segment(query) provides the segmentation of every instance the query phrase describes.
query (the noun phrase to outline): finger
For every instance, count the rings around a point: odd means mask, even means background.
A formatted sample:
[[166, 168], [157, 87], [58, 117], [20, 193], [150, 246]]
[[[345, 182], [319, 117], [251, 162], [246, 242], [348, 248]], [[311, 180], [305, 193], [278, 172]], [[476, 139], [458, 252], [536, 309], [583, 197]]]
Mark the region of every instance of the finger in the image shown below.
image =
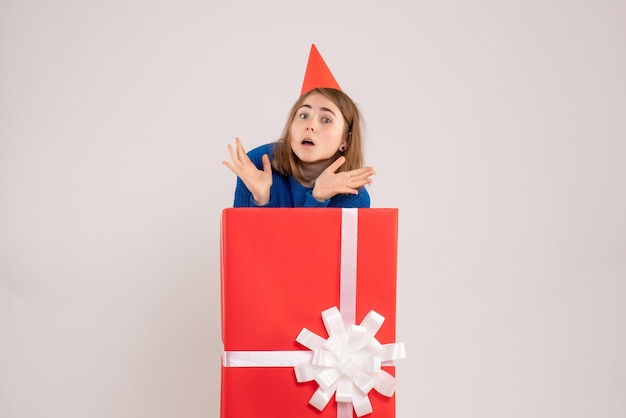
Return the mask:
[[357, 189], [348, 186], [344, 188], [339, 191], [339, 194], [351, 194], [356, 195], [359, 193]]
[[271, 173], [271, 164], [269, 158], [267, 154], [264, 154], [262, 157], [263, 169], [264, 172], [268, 172]]
[[376, 174], [376, 172], [373, 167], [365, 167], [358, 169], [353, 170], [349, 172], [352, 175], [360, 176], [362, 175], [366, 175], [368, 176]]
[[358, 174], [354, 174], [354, 171], [359, 172], [363, 170], [356, 170], [346, 173], [347, 177], [346, 186], [353, 188], [359, 188], [366, 184], [372, 183], [374, 181], [369, 177], [376, 172], [368, 171], [362, 172]]
[[237, 174], [235, 167], [229, 162], [225, 160], [221, 162], [223, 163], [222, 164], [228, 167], [233, 173]]
[[228, 151], [232, 161], [234, 162], [238, 161], [238, 159], [233, 148], [231, 144], [228, 144], [227, 147]]
[[235, 139], [237, 151], [237, 154], [238, 158], [242, 159], [246, 157], [247, 155], [239, 137], [236, 137]]
[[355, 191], [360, 188], [366, 185], [367, 184], [371, 184], [373, 181], [370, 179], [366, 179], [357, 181], [352, 181], [346, 186], [350, 189]]
[[344, 156], [341, 156], [335, 160], [332, 164], [328, 166], [326, 170], [328, 171], [335, 172], [345, 163], [346, 159]]
[[349, 182], [353, 182], [354, 183], [358, 182], [364, 184], [370, 183], [373, 181], [370, 177], [374, 174], [376, 173], [373, 172], [366, 172], [356, 175], [350, 175], [349, 178]]
[[364, 176], [360, 176], [351, 178], [351, 183], [354, 184], [359, 184], [359, 187], [365, 184], [372, 183], [373, 181], [374, 180], [369, 177], [371, 176], [362, 175]]

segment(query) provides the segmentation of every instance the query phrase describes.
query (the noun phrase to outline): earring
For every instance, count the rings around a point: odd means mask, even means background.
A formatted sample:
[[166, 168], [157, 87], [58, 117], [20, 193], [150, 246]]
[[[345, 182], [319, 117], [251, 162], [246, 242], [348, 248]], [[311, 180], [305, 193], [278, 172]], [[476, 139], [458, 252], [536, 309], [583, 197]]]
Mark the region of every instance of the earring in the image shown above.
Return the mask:
[[340, 152], [345, 152], [346, 148], [346, 145], [344, 144], [342, 144], [339, 149]]

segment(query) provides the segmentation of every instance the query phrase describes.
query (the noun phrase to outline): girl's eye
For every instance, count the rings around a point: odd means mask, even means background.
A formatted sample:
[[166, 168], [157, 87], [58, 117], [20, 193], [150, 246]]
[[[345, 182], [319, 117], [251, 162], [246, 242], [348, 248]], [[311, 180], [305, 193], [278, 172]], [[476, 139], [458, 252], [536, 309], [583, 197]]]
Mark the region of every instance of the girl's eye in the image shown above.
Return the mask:
[[308, 118], [308, 114], [304, 113], [300, 113], [302, 114], [299, 114], [299, 117], [302, 119], [306, 119]]
[[330, 123], [332, 122], [331, 119], [330, 119], [327, 117], [323, 117], [322, 120], [323, 123]]

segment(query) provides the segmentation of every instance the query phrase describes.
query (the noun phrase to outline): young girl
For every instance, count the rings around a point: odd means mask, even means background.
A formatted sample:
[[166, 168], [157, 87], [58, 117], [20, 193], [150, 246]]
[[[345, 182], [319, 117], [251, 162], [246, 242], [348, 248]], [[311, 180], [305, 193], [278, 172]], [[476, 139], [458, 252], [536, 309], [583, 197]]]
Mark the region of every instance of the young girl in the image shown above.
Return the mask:
[[[331, 87], [303, 88], [303, 93], [293, 106], [282, 137], [276, 142], [258, 147], [246, 154], [239, 138], [235, 139], [235, 148], [228, 144], [231, 161], [222, 162], [238, 176], [233, 207], [337, 207], [366, 208], [370, 206], [369, 194], [363, 186], [372, 182], [371, 176], [375, 174], [373, 167], [363, 167], [363, 148], [360, 125], [360, 113], [352, 100], [340, 90], [332, 77]], [[306, 72], [310, 72], [311, 58]], [[312, 54], [317, 52], [313, 44]]]

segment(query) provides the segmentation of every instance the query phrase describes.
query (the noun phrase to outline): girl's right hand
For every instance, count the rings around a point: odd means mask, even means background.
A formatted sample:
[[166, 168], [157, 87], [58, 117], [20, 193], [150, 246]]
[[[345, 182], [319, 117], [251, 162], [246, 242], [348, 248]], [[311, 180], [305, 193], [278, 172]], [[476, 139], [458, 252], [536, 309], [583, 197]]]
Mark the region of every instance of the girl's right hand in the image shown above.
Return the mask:
[[259, 170], [249, 158], [242, 145], [240, 138], [235, 138], [236, 151], [230, 143], [227, 147], [230, 155], [231, 161], [225, 161], [221, 162], [240, 178], [251, 193], [256, 204], [262, 206], [268, 203], [270, 198], [270, 188], [272, 184], [272, 173], [270, 161], [267, 154], [262, 155], [263, 170]]

